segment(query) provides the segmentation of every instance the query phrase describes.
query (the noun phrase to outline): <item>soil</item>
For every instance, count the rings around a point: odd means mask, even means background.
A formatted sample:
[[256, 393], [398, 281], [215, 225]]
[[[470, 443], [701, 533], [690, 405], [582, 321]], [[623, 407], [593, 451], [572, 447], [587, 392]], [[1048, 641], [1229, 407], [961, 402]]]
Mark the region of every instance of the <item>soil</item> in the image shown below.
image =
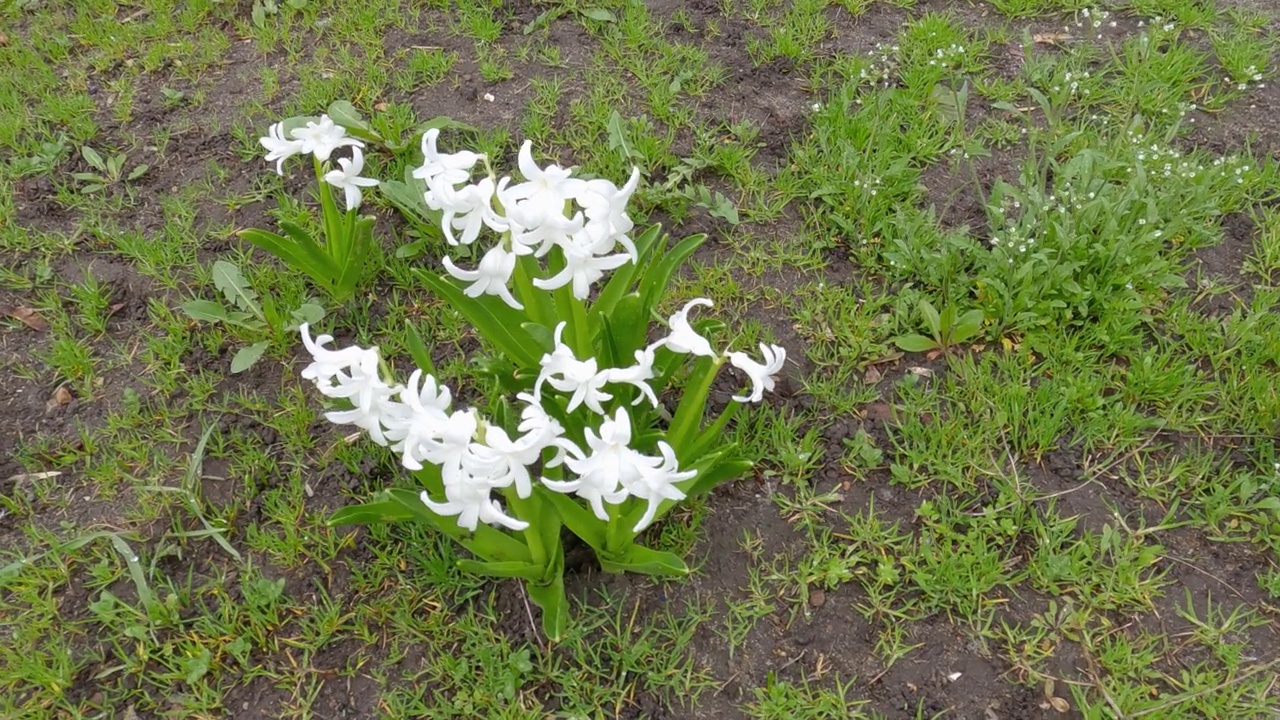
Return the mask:
[[[863, 598], [854, 582], [811, 599], [791, 623], [780, 612], [763, 619], [731, 658], [723, 639], [706, 623], [694, 644], [697, 664], [721, 685], [703, 694], [696, 707], [667, 709], [662, 699], [639, 691], [622, 717], [741, 718], [741, 707], [770, 677], [797, 682], [835, 677], [852, 681], [850, 693], [890, 720], [936, 716], [1006, 720], [1074, 717], [1044, 707], [1043, 695], [989, 648], [978, 647], [945, 615], [936, 615], [912, 624], [908, 641], [921, 647], [886, 669], [874, 650], [880, 630], [854, 609]], [[265, 55], [248, 42], [235, 42], [221, 67], [203, 80], [211, 101], [198, 109], [164, 104], [158, 87], [140, 90], [132, 119], [122, 125], [103, 113], [102, 128], [108, 139], [150, 138], [157, 129], [178, 127], [163, 155], [143, 149], [138, 158], [153, 165], [136, 188], [139, 204], [132, 229], [155, 233], [164, 221], [160, 197], [203, 179], [211, 161], [243, 171], [228, 124], [241, 97], [254, 98], [263, 61], [279, 70], [282, 97], [298, 84], [284, 57]], [[745, 529], [763, 538], [765, 556], [804, 553], [802, 539], [774, 506], [772, 494], [793, 492], [757, 475], [713, 493], [693, 556], [702, 566], [688, 584], [659, 584], [641, 578], [606, 576], [570, 558], [570, 595], [586, 603], [601, 584], [648, 614], [701, 601], [743, 598], [751, 562], [739, 543]], [[0, 331], [0, 495], [33, 497], [31, 474], [46, 468], [21, 466], [14, 457], [36, 437], [48, 447], [74, 448], [121, 403], [126, 390], [148, 393], [127, 368], [108, 368], [88, 391], [72, 391], [69, 403], [50, 403], [64, 383], [45, 371], [33, 378], [17, 371], [49, 351], [53, 334], [14, 323]], [[761, 129], [758, 165], [772, 171], [784, 167], [792, 143], [803, 135], [813, 98], [804, 70], [779, 60], [754, 68], [746, 55], [747, 37], [763, 31], [741, 20], [724, 21], [716, 0], [656, 0], [649, 5], [657, 17], [684, 9], [697, 29], [714, 19], [723, 33], [708, 50], [730, 73], [727, 85], [697, 111], [728, 123], [748, 119]], [[97, 347], [135, 347], [153, 297], [173, 306], [177, 296], [157, 288], [78, 226], [81, 218], [58, 202], [52, 182], [38, 177], [16, 183], [17, 223], [33, 230], [65, 233], [74, 248], [51, 266], [57, 280], [73, 284], [90, 275], [110, 286], [116, 310], [103, 336], [83, 339]], [[552, 71], [522, 67], [515, 80], [485, 83], [468, 44], [454, 37], [396, 32], [386, 38], [387, 55], [415, 46], [440, 44], [464, 58], [457, 68], [459, 82], [403, 97], [424, 117], [446, 115], [467, 123], [515, 127], [529, 97], [529, 79]], [[1230, 596], [1254, 605], [1265, 604], [1253, 578], [1270, 560], [1247, 545], [1210, 543], [1190, 530], [1163, 534], [1171, 559], [1160, 568], [1201, 608], [1212, 598]], [[1079, 517], [1081, 529], [1099, 530], [1117, 507], [1159, 520], [1159, 511], [1099, 481], [1082, 487], [1089, 461], [1085, 451], [1065, 445], [1021, 469], [1037, 491], [1062, 492], [1059, 513]], [[1229, 112], [1198, 115], [1188, 143], [1217, 152], [1251, 145], [1261, 153], [1280, 153], [1280, 83], [1272, 83]], [[909, 17], [950, 10], [975, 28], [1003, 22], [987, 5], [923, 0], [910, 11], [879, 2], [859, 17], [833, 8], [834, 33], [824, 51], [863, 52], [891, 39]], [[375, 681], [361, 675], [339, 678], [338, 672], [379, 656], [380, 648], [347, 640], [325, 648], [310, 662], [323, 681], [314, 711], [325, 718], [378, 718]], [[814, 474], [819, 489], [841, 491], [841, 511], [853, 514], [874, 501], [877, 511], [911, 529], [924, 494], [893, 485], [884, 469], [852, 476], [833, 462]], [[928, 168], [922, 180], [945, 225], [982, 232], [985, 215], [967, 168], [943, 163]], [[828, 457], [838, 457], [841, 441], [863, 429], [884, 449], [894, 420], [892, 381], [924, 359], [913, 356], [879, 368], [884, 397], [852, 417], [833, 418], [823, 434]], [[308, 512], [326, 513], [346, 503], [346, 492], [370, 492], [394, 483], [393, 464], [370, 462], [353, 472], [335, 464], [309, 482]], [[99, 498], [73, 464], [52, 480], [60, 491], [91, 498], [41, 518], [50, 528], [67, 519], [82, 527], [112, 524], [126, 516], [133, 497]], [[1251, 248], [1254, 229], [1248, 216], [1228, 217], [1225, 242], [1194, 254], [1203, 275], [1225, 283], [1247, 299], [1252, 289], [1238, 269]], [[349, 569], [368, 558], [358, 539], [327, 572], [317, 566], [282, 572], [290, 596], [302, 601], [322, 587], [333, 598], [348, 595]], [[278, 718], [292, 693], [259, 677], [235, 688], [226, 698], [228, 712], [239, 720]], [[548, 39], [563, 50], [567, 94], [574, 92], [573, 69], [587, 65], [592, 40], [577, 22], [564, 17], [550, 24]], [[502, 629], [515, 643], [540, 643], [515, 583], [493, 584]], [[260, 497], [244, 498], [216, 462], [210, 462], [202, 492], [211, 503], [246, 502], [239, 524], [262, 516]], [[201, 229], [267, 224], [264, 207], [256, 202], [233, 212], [210, 203], [200, 206]], [[279, 364], [263, 362], [248, 373], [228, 378], [222, 389], [245, 388], [270, 396], [282, 386]], [[251, 416], [226, 415], [220, 420], [224, 434], [252, 439], [270, 449], [279, 439]], [[974, 166], [985, 191], [995, 177], [1015, 174], [1018, 157], [999, 153]], [[226, 373], [234, 348], [195, 349], [183, 365]], [[199, 574], [224, 563], [216, 545], [196, 545], [183, 563]], [[811, 401], [799, 389], [805, 366], [796, 363], [783, 383], [784, 401], [799, 411]], [[513, 2], [507, 42], [544, 9], [543, 4]], [[1157, 601], [1165, 632], [1182, 630], [1176, 609], [1187, 602], [1180, 593]], [[1044, 609], [1046, 597], [1009, 597], [1009, 618], [1028, 617]], [[1262, 656], [1280, 646], [1273, 629], [1262, 628], [1251, 634], [1254, 654]], [[713, 258], [722, 248], [715, 224], [696, 217], [681, 230], [697, 231], [699, 221], [714, 235], [700, 257]], [[22, 530], [0, 516], [0, 547], [22, 547]], [[0, 289], [0, 307], [28, 307], [36, 300], [30, 293]], [[1066, 651], [1057, 659], [1063, 677], [1084, 673], [1087, 661]], [[784, 344], [796, 338], [794, 329], [778, 317], [761, 316]], [[209, 238], [200, 251], [203, 259], [227, 248], [226, 236]], [[1221, 296], [1208, 296], [1209, 312], [1223, 312], [1231, 304]], [[698, 34], [672, 28], [673, 40], [704, 43]], [[1237, 5], [1267, 11], [1270, 0], [1238, 0]], [[248, 187], [258, 166], [229, 180]], [[28, 256], [5, 261], [24, 269], [40, 260]], [[795, 278], [771, 277], [764, 281], [785, 289]], [[282, 658], [257, 658], [263, 664], [288, 662]], [[67, 597], [64, 603], [83, 606], [84, 598]], [[258, 494], [274, 481], [264, 478]]]

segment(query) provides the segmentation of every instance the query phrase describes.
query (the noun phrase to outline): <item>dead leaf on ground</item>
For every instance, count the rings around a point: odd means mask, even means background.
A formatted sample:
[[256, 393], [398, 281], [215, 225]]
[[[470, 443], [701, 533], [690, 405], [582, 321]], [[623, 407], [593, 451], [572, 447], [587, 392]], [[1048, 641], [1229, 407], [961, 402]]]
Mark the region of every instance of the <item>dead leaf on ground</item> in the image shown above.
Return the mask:
[[8, 36], [4, 33], [0, 33], [0, 46], [4, 46], [8, 44], [9, 40]]
[[934, 371], [930, 368], [918, 366], [915, 366], [908, 368], [908, 372], [913, 375], [926, 378], [930, 378], [934, 376]]
[[0, 314], [18, 320], [30, 328], [39, 332], [43, 332], [48, 330], [48, 323], [32, 308], [24, 306], [0, 306]]
[[883, 375], [876, 367], [872, 366], [867, 369], [863, 379], [865, 384], [872, 385], [877, 384], [882, 379]]
[[817, 608], [821, 607], [826, 603], [825, 592], [821, 589], [815, 589], [809, 592], [809, 603], [812, 607]]
[[1070, 709], [1070, 705], [1064, 698], [1055, 696], [1049, 699], [1049, 702], [1053, 709], [1060, 713], [1067, 713]]
[[1033, 43], [1040, 44], [1059, 45], [1063, 42], [1072, 39], [1071, 35], [1067, 33], [1035, 33], [1032, 35]]
[[108, 308], [108, 317], [113, 317], [121, 310], [125, 307], [126, 303], [113, 303]]

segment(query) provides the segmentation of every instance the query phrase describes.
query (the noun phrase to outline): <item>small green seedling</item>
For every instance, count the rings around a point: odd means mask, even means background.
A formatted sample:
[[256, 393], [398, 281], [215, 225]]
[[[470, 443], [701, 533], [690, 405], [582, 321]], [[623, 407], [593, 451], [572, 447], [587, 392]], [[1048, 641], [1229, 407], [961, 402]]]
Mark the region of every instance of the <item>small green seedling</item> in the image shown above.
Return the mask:
[[929, 301], [921, 299], [918, 310], [924, 318], [931, 335], [909, 334], [895, 338], [894, 342], [900, 349], [910, 352], [930, 352], [930, 359], [944, 353], [952, 347], [965, 342], [977, 336], [981, 330], [985, 315], [981, 309], [970, 310], [957, 318], [955, 306], [946, 306], [940, 314]]
[[266, 17], [277, 15], [282, 6], [294, 9], [303, 9], [306, 5], [308, 0], [255, 0], [251, 13], [251, 17], [255, 26], [261, 29], [265, 27]]
[[[273, 337], [281, 332], [293, 332], [303, 323], [316, 323], [324, 317], [325, 311], [318, 303], [307, 301], [289, 313], [288, 318], [282, 317], [271, 298], [259, 298], [236, 265], [223, 259], [213, 264], [212, 277], [215, 286], [223, 295], [225, 302], [197, 299], [186, 302], [181, 307], [186, 314], [197, 321], [222, 323], [247, 332], [252, 336], [267, 334]], [[258, 361], [270, 344], [270, 339], [263, 339], [241, 348], [232, 359], [230, 372], [238, 373], [248, 369]]]
[[127, 158], [125, 153], [118, 153], [105, 158], [91, 147], [86, 145], [81, 147], [81, 155], [96, 172], [72, 173], [74, 178], [85, 183], [80, 190], [83, 194], [95, 193], [122, 181], [131, 182], [142, 176], [150, 167], [146, 164], [135, 165], [126, 175], [124, 171]]

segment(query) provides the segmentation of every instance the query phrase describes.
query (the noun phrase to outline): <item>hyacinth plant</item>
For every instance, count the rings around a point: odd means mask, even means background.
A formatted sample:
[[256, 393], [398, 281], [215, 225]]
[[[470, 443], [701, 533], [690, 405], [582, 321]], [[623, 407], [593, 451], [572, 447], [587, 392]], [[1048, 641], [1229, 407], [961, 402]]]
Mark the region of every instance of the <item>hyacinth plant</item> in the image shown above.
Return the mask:
[[[565, 528], [591, 547], [604, 571], [680, 576], [689, 572], [680, 556], [639, 545], [637, 538], [681, 500], [705, 493], [752, 466], [722, 434], [742, 404], [760, 402], [786, 360], [783, 347], [760, 345], [761, 358], [716, 348], [711, 339], [719, 325], [690, 316], [711, 300], [695, 298], [667, 318], [662, 332], [650, 332], [650, 322], [674, 272], [706, 238], [697, 235], [672, 244], [656, 225], [637, 235], [626, 207], [641, 178], [637, 169], [621, 188], [606, 179], [584, 179], [557, 165], [537, 166], [527, 140], [519, 151], [520, 182], [496, 175], [488, 157], [469, 151], [442, 153], [436, 128], [422, 136], [423, 164], [414, 171], [427, 206], [440, 213], [442, 234], [451, 247], [490, 243], [475, 268], [468, 269], [443, 256], [443, 273], [417, 269], [424, 286], [469, 321], [487, 344], [480, 365], [498, 387], [486, 409], [460, 407], [438, 377], [419, 333], [410, 332], [410, 351], [418, 368], [402, 381], [392, 377], [376, 347], [331, 348], [332, 338], [301, 326], [302, 342], [314, 360], [301, 374], [341, 407], [325, 414], [332, 423], [357, 426], [373, 442], [391, 449], [416, 479], [418, 488], [385, 490], [372, 501], [337, 511], [330, 523], [424, 522], [463, 545], [473, 557], [459, 561], [465, 571], [524, 580], [531, 598], [542, 608], [544, 631], [554, 640], [567, 627], [562, 532]], [[726, 363], [742, 371], [747, 388], [709, 422], [705, 411], [713, 381]], [[283, 142], [275, 128], [263, 141], [269, 162], [312, 150]], [[323, 182], [352, 193], [373, 184], [354, 175], [320, 175]], [[342, 140], [332, 129], [328, 146]]]

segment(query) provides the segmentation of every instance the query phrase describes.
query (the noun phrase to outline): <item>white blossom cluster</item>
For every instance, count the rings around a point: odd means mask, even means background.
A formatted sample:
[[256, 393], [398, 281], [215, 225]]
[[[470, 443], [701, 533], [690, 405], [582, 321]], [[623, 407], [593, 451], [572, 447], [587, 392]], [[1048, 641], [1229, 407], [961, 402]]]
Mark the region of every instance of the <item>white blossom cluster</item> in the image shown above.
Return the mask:
[[447, 256], [443, 263], [448, 274], [468, 284], [467, 296], [496, 295], [513, 308], [524, 309], [508, 288], [519, 257], [530, 256], [543, 260], [556, 247], [562, 252], [562, 267], [553, 275], [532, 279], [536, 288], [551, 291], [571, 284], [575, 298], [588, 298], [592, 285], [610, 270], [637, 259], [637, 249], [628, 234], [634, 226], [625, 208], [640, 179], [637, 168], [622, 189], [605, 179], [584, 180], [572, 176], [572, 170], [553, 164], [541, 169], [533, 160], [530, 141], [524, 142], [517, 161], [525, 182], [513, 183], [510, 177], [495, 178], [492, 172], [472, 183], [472, 169], [486, 157], [467, 150], [444, 155], [437, 148], [438, 129], [431, 129], [422, 138], [423, 165], [412, 172], [414, 177], [426, 181], [426, 205], [443, 213], [442, 226], [449, 244], [473, 244], [484, 227], [503, 234], [500, 241], [488, 249], [474, 270], [459, 269]]
[[287, 134], [283, 121], [269, 127], [268, 135], [259, 139], [259, 143], [267, 150], [266, 161], [276, 163], [277, 173], [283, 175], [283, 162], [294, 155], [311, 154], [321, 163], [327, 163], [334, 151], [342, 147], [351, 147], [352, 158], [337, 158], [339, 167], [328, 171], [323, 177], [325, 182], [344, 192], [344, 200], [348, 211], [359, 207], [362, 201], [362, 188], [378, 186], [378, 180], [359, 176], [364, 169], [363, 142], [356, 138], [348, 136], [345, 128], [337, 124], [327, 115], [323, 115], [317, 120], [308, 122], [302, 127], [294, 128]]
[[[742, 352], [718, 351], [692, 325], [688, 316], [694, 308], [712, 306], [712, 301], [699, 297], [668, 318], [668, 334], [634, 353], [634, 365], [603, 368], [596, 357], [580, 357], [562, 339], [566, 322], [555, 327], [552, 351], [543, 354], [533, 391], [516, 396], [522, 407], [515, 437], [473, 409], [453, 409], [450, 390], [419, 369], [403, 384], [384, 381], [377, 347], [330, 349], [331, 335], [312, 338], [307, 324], [301, 325], [302, 341], [314, 360], [302, 372], [325, 396], [350, 402], [351, 409], [326, 413], [328, 421], [359, 427], [376, 443], [396, 451], [406, 469], [419, 470], [429, 464], [439, 467], [444, 488], [443, 502], [423, 492], [420, 500], [439, 516], [456, 516], [459, 527], [474, 531], [480, 521], [520, 531], [536, 518], [516, 518], [505, 511], [493, 492], [509, 490], [524, 499], [533, 493], [534, 477], [550, 491], [573, 494], [586, 501], [600, 520], [610, 519], [605, 504], [616, 505], [632, 497], [647, 501], [647, 510], [633, 530], [637, 533], [651, 523], [662, 502], [686, 497], [679, 484], [694, 477], [696, 470], [681, 470], [673, 448], [665, 441], [656, 442], [656, 456], [631, 448], [632, 420], [625, 404], [609, 409], [619, 391], [636, 391], [633, 406], [645, 401], [657, 407], [655, 359], [658, 351], [712, 358], [717, 367], [726, 362], [741, 370], [750, 381], [751, 391], [733, 398], [740, 402], [759, 402], [773, 387], [787, 355], [782, 347], [760, 344], [761, 362]], [[489, 175], [472, 183], [471, 170], [486, 157], [470, 151], [442, 154], [437, 147], [438, 130], [429, 130], [422, 139], [423, 164], [412, 173], [426, 183], [426, 204], [442, 213], [442, 228], [450, 244], [472, 244], [485, 227], [502, 235], [474, 270], [460, 269], [447, 257], [441, 261], [450, 275], [468, 284], [466, 296], [495, 295], [514, 308], [523, 309], [509, 287], [519, 258], [545, 259], [556, 248], [554, 274], [530, 279], [537, 291], [550, 292], [569, 286], [574, 297], [584, 300], [604, 273], [638, 258], [626, 205], [639, 180], [638, 169], [622, 189], [607, 180], [582, 180], [555, 164], [540, 168], [534, 163], [528, 141], [519, 152], [522, 183]], [[325, 117], [284, 137], [284, 126], [276, 125], [263, 143], [275, 161], [306, 151], [325, 158], [340, 145], [360, 146]], [[580, 443], [570, 437], [548, 407], [572, 414], [585, 407], [590, 414]], [[564, 479], [541, 477], [542, 471], [561, 467]]]
[[[529, 524], [504, 512], [492, 492], [512, 487], [521, 499], [532, 494], [532, 473], [537, 469], [563, 466], [576, 477], [570, 480], [539, 479], [551, 491], [574, 494], [587, 501], [598, 518], [609, 520], [604, 503], [619, 504], [632, 497], [648, 501], [647, 511], [633, 530], [637, 533], [649, 525], [663, 500], [680, 500], [686, 496], [676, 484], [694, 477], [695, 470], [680, 471], [673, 448], [664, 440], [657, 443], [658, 456], [646, 455], [631, 447], [632, 427], [627, 407], [618, 407], [610, 414], [602, 404], [614, 399], [608, 386], [630, 385], [640, 389], [635, 402], [659, 402], [648, 381], [654, 378], [654, 359], [657, 349], [723, 359], [744, 372], [753, 384], [751, 392], [733, 398], [741, 402], [759, 402], [786, 360], [783, 347], [761, 345], [762, 363], [741, 352], [718, 353], [691, 326], [687, 315], [694, 306], [710, 306], [710, 300], [695, 299], [669, 319], [670, 334], [635, 353], [635, 366], [599, 369], [596, 358], [580, 359], [561, 340], [564, 324], [556, 328], [554, 349], [542, 357], [534, 392], [517, 395], [523, 405], [517, 438], [483, 419], [475, 409], [451, 410], [451, 392], [417, 369], [406, 384], [390, 384], [381, 378], [379, 349], [353, 346], [338, 350], [324, 347], [334, 339], [327, 334], [312, 339], [308, 325], [301, 326], [302, 340], [314, 361], [301, 372], [327, 397], [346, 400], [354, 407], [325, 414], [330, 422], [357, 426], [375, 442], [397, 452], [406, 468], [419, 471], [427, 463], [440, 466], [446, 501], [437, 503], [424, 490], [420, 499], [436, 514], [456, 517], [459, 526], [473, 531], [480, 521], [522, 531]], [[598, 428], [585, 430], [585, 449], [565, 436], [565, 429], [543, 406], [546, 387], [567, 397], [566, 413], [585, 406], [602, 419]]]

